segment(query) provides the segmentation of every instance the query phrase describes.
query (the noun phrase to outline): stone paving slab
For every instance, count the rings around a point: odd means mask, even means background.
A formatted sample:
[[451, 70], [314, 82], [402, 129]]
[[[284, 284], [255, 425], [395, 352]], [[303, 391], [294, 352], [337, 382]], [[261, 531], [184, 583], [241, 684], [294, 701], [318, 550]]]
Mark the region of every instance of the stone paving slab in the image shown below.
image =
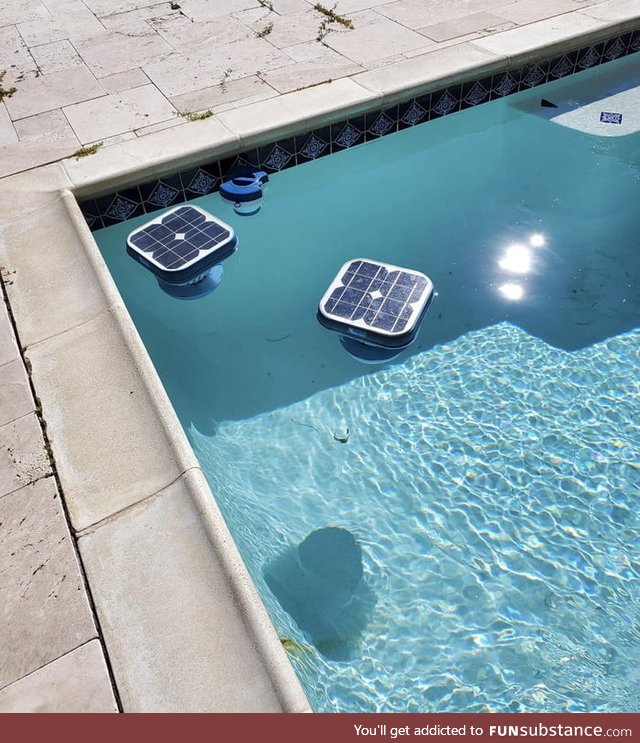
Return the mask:
[[18, 136], [15, 128], [11, 121], [5, 105], [0, 102], [0, 149], [18, 141]]
[[58, 41], [48, 43], [32, 47], [30, 51], [39, 70], [44, 74], [64, 71], [66, 69], [84, 66], [84, 62], [69, 40], [63, 39]]
[[35, 414], [30, 413], [0, 426], [0, 494], [4, 495], [17, 490], [34, 481], [51, 473], [49, 462], [42, 438], [40, 425]]
[[143, 86], [149, 83], [149, 79], [139, 67], [119, 73], [117, 73], [101, 78], [100, 83], [107, 94], [111, 94], [124, 91]]
[[105, 91], [88, 69], [84, 67], [74, 68], [46, 75], [23, 82], [18, 90], [12, 97], [5, 99], [5, 104], [13, 121], [43, 112], [60, 108], [78, 102], [105, 95]]
[[[79, 539], [80, 552], [96, 597], [96, 605], [124, 710], [138, 712], [223, 712], [278, 711], [282, 709], [250, 634], [239, 617], [236, 600], [229, 588], [228, 578], [211, 549], [209, 539], [189, 494], [196, 480], [204, 478], [200, 470], [194, 470], [157, 495], [103, 523]], [[186, 626], [192, 628], [188, 634], [182, 630]]]
[[92, 640], [0, 690], [0, 712], [45, 713], [102, 713], [118, 711], [101, 646], [98, 640]]
[[16, 343], [15, 336], [11, 324], [5, 303], [3, 300], [0, 304], [0, 366], [7, 364], [15, 360], [20, 358]]
[[[21, 341], [26, 349], [50, 337], [91, 320], [107, 309], [106, 298], [92, 279], [91, 266], [86, 256], [78, 245], [73, 227], [66, 219], [67, 214], [63, 203], [59, 198], [51, 204], [44, 206], [35, 213], [2, 226], [0, 220], [0, 260], [10, 274], [11, 284], [7, 282], [6, 289], [14, 312], [29, 319], [22, 322], [20, 329]], [[64, 294], [70, 273], [84, 281], [84, 290], [70, 299]], [[47, 245], [47, 251], [26, 251], [23, 247], [28, 239], [34, 239], [39, 245]]]
[[95, 35], [104, 32], [104, 26], [87, 7], [81, 0], [67, 0], [63, 2], [59, 2], [47, 8], [46, 14], [36, 17], [38, 19], [20, 23], [16, 20], [18, 30], [25, 43], [30, 47], [61, 41], [67, 39], [74, 41]]
[[0, 27], [0, 72], [4, 73], [3, 84], [5, 88], [21, 84], [27, 77], [35, 77], [37, 71], [35, 63], [26, 44], [15, 26]]
[[498, 31], [507, 30], [515, 24], [496, 14], [484, 12], [478, 12], [457, 20], [444, 22], [418, 29], [420, 33], [437, 42], [442, 42], [462, 37], [472, 33], [482, 31], [486, 33], [493, 33]]
[[159, 34], [147, 27], [130, 34], [123, 32], [104, 32], [97, 36], [84, 39], [75, 43], [75, 47], [87, 66], [95, 76], [99, 78], [141, 67], [156, 60], [168, 57], [174, 50]]
[[21, 358], [0, 366], [0, 427], [33, 412], [35, 408], [28, 379]]
[[[183, 470], [168, 443], [153, 450], [146, 449], [149, 432], [158, 426], [145, 384], [108, 313], [104, 312], [96, 318], [26, 349], [32, 365], [32, 378], [42, 397], [42, 407], [50, 440], [57, 453], [57, 468], [74, 530], [79, 531], [155, 493], [179, 477]], [[115, 419], [106, 412], [114, 406], [123, 407], [123, 416]], [[98, 365], [105, 370], [104, 376], [96, 376], [92, 370]], [[86, 399], [91, 399], [92, 416], [87, 415]], [[107, 492], [106, 482], [111, 483]]]
[[177, 114], [176, 110], [154, 85], [148, 84], [133, 89], [65, 107], [63, 111], [73, 130], [80, 141], [91, 142], [100, 140], [169, 119]]
[[4, 548], [0, 568], [0, 635], [2, 639], [0, 670], [0, 688], [12, 683], [96, 636], [96, 631], [54, 479], [48, 476], [0, 498], [0, 537]]
[[0, 178], [6, 176], [60, 160], [69, 156], [79, 148], [80, 144], [75, 134], [71, 133], [60, 138], [54, 130], [48, 135], [45, 143], [41, 136], [34, 140], [25, 140], [0, 148]]

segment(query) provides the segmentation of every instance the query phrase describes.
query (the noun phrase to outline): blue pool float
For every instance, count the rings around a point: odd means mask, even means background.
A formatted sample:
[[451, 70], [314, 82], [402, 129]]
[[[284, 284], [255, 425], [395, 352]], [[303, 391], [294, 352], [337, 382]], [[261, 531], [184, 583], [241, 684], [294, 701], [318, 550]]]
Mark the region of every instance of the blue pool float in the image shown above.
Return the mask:
[[266, 172], [249, 167], [239, 168], [233, 171], [230, 178], [222, 183], [220, 187], [220, 194], [226, 199], [234, 203], [242, 203], [254, 201], [261, 198], [263, 186], [267, 183], [269, 179]]

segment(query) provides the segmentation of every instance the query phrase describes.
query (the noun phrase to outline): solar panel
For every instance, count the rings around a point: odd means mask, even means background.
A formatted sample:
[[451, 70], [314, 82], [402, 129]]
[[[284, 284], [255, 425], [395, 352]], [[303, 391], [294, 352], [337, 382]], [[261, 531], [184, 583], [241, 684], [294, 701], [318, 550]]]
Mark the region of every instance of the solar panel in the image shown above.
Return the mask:
[[172, 209], [131, 232], [127, 240], [127, 251], [132, 257], [165, 281], [172, 283], [183, 283], [196, 277], [214, 265], [222, 261], [234, 251], [238, 242], [233, 229], [196, 205], [183, 205]]
[[424, 273], [368, 259], [355, 259], [344, 264], [320, 301], [318, 318], [324, 326], [382, 345], [396, 347], [409, 344], [417, 332], [421, 320], [433, 296], [433, 283]]

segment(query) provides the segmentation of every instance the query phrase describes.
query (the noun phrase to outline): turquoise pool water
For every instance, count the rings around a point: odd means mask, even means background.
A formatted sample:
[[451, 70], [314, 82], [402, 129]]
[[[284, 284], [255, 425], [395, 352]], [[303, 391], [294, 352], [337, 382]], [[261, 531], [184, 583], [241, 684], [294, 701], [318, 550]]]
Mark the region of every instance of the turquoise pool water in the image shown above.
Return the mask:
[[[242, 219], [215, 194], [195, 201], [237, 229], [239, 251], [226, 262], [224, 282], [209, 298], [183, 303], [162, 294], [152, 276], [125, 255], [125, 238], [145, 217], [99, 231], [95, 236], [205, 472], [253, 578], [313, 705], [319, 711], [640, 711], [640, 227], [640, 134], [604, 138], [567, 128], [542, 117], [531, 102], [555, 93], [552, 85], [441, 119], [273, 176], [260, 214]], [[362, 255], [427, 272], [438, 292], [415, 344], [390, 365], [374, 368], [353, 361], [315, 318], [317, 303], [342, 262]], [[627, 60], [606, 66], [628, 80], [631, 68]]]

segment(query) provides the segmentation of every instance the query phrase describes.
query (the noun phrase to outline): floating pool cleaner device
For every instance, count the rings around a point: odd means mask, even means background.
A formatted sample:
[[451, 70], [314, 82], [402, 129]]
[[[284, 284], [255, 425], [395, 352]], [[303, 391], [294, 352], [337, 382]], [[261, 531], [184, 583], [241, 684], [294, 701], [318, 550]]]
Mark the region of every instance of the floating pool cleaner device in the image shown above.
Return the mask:
[[199, 207], [182, 205], [166, 212], [131, 232], [127, 239], [127, 253], [135, 260], [156, 276], [160, 288], [172, 297], [187, 300], [202, 298], [216, 289], [223, 277], [223, 268], [220, 264], [236, 250], [238, 241], [233, 228]]
[[266, 172], [248, 166], [232, 170], [228, 178], [220, 186], [220, 193], [223, 199], [233, 204], [235, 212], [241, 216], [248, 216], [256, 214], [261, 209], [263, 193], [263, 187], [269, 180]]
[[317, 318], [324, 327], [340, 334], [340, 341], [347, 352], [357, 359], [366, 363], [382, 363], [393, 359], [412, 343], [417, 334], [434, 294], [433, 283], [424, 273], [368, 259], [353, 259], [343, 265], [322, 298], [318, 307]]

